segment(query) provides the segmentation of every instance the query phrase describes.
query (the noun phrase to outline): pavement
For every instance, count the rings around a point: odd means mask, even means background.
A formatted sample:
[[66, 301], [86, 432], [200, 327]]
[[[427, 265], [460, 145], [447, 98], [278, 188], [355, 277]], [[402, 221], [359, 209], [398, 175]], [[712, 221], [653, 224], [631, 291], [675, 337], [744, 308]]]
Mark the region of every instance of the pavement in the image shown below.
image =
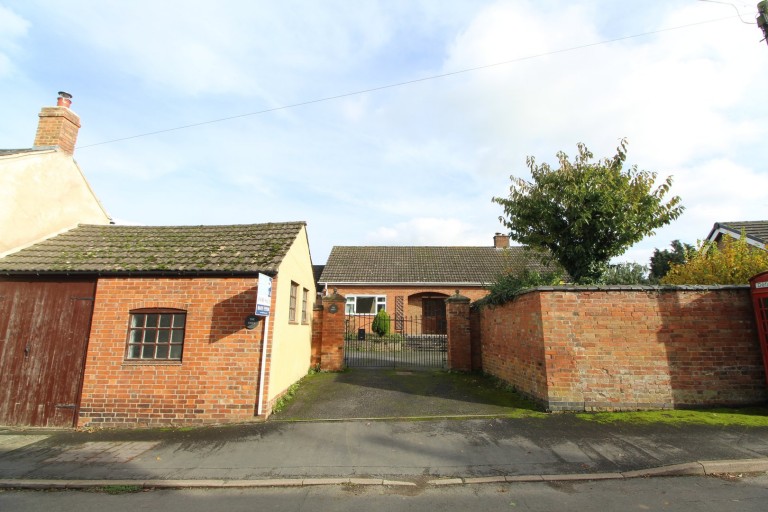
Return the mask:
[[437, 372], [357, 371], [313, 376], [304, 383], [286, 408], [266, 422], [198, 428], [111, 430], [90, 431], [0, 428], [0, 488], [80, 488], [130, 485], [151, 488], [198, 487], [244, 487], [334, 485], [443, 486], [501, 482], [597, 480], [665, 476], [768, 472], [768, 428], [588, 422], [571, 414], [544, 414], [529, 410], [516, 394], [497, 389], [485, 377]]

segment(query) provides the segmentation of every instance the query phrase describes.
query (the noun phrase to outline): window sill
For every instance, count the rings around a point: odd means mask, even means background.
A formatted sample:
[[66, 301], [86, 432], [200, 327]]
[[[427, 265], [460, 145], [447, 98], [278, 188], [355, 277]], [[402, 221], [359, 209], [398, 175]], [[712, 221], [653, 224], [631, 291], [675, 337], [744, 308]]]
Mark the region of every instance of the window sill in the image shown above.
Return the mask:
[[122, 366], [182, 366], [182, 361], [180, 360], [123, 360]]

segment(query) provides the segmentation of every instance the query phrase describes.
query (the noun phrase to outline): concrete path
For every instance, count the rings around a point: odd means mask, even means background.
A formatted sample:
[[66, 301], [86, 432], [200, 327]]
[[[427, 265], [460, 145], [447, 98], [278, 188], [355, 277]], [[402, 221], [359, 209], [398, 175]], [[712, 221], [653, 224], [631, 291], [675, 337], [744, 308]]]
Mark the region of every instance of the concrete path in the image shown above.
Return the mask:
[[[464, 416], [460, 419], [433, 418], [418, 420], [340, 418], [309, 421], [286, 420], [298, 414], [287, 410], [266, 423], [187, 429], [106, 430], [93, 432], [0, 430], [0, 487], [78, 487], [122, 484], [154, 487], [304, 485], [348, 483], [402, 485], [483, 483], [493, 481], [525, 481], [622, 478], [668, 474], [700, 474], [768, 471], [768, 428], [606, 424], [585, 421], [567, 413], [524, 418]], [[471, 404], [474, 412], [483, 406], [504, 407], [481, 393], [484, 398], [437, 396], [428, 412], [440, 408], [437, 399]], [[349, 416], [361, 417], [365, 409], [351, 409], [342, 402], [336, 408], [350, 410]], [[381, 392], [397, 399], [399, 391], [384, 387]], [[368, 409], [379, 417], [384, 409], [378, 403]], [[364, 391], [368, 400], [377, 398]], [[304, 399], [297, 399], [299, 409]]]

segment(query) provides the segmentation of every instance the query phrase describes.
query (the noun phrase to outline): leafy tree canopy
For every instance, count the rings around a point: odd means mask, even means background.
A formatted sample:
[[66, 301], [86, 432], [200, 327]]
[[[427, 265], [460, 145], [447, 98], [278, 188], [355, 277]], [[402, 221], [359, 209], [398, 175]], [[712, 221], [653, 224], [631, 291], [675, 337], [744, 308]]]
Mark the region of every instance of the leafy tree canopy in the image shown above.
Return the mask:
[[494, 197], [493, 201], [501, 205], [505, 215], [498, 218], [509, 229], [511, 238], [527, 246], [548, 250], [576, 283], [593, 283], [598, 281], [611, 258], [621, 255], [627, 248], [678, 217], [684, 211], [678, 196], [665, 200], [673, 182], [671, 176], [654, 188], [657, 176], [655, 172], [641, 171], [634, 166], [627, 170], [623, 169], [627, 154], [627, 140], [622, 139], [614, 157], [593, 162], [593, 155], [582, 142], [578, 144], [578, 154], [572, 163], [564, 152], [557, 152], [559, 167], [553, 170], [547, 163], [537, 164], [533, 156], [526, 159], [531, 175], [531, 182], [511, 175], [510, 197]]
[[696, 248], [692, 245], [686, 243], [682, 243], [678, 240], [673, 240], [670, 245], [672, 250], [665, 249], [661, 251], [655, 248], [650, 261], [650, 281], [657, 282], [667, 274], [670, 268], [671, 264], [684, 264], [696, 254]]
[[633, 262], [617, 263], [609, 265], [599, 280], [599, 284], [612, 285], [649, 285], [648, 270], [646, 266]]
[[768, 252], [749, 245], [743, 232], [739, 240], [728, 236], [724, 236], [720, 246], [711, 242], [700, 242], [696, 254], [685, 264], [673, 264], [665, 277], [661, 279], [661, 283], [678, 285], [697, 284], [701, 285], [716, 284], [724, 285], [731, 284], [747, 284], [750, 277], [768, 269]]
[[522, 290], [542, 286], [557, 285], [563, 283], [562, 274], [558, 272], [540, 272], [527, 269], [521, 271], [499, 275], [493, 283], [488, 287], [489, 293], [485, 298], [481, 299], [480, 304], [495, 306], [501, 305], [514, 299]]

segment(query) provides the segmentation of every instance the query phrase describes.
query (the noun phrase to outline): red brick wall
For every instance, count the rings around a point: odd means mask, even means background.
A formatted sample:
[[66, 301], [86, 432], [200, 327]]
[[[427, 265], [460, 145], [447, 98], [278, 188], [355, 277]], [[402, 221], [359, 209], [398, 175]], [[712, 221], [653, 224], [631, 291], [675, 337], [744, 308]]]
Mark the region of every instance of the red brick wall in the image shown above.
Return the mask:
[[552, 410], [611, 410], [756, 403], [766, 400], [766, 382], [748, 289], [743, 287], [716, 287], [704, 289], [625, 289], [613, 289], [533, 291], [502, 307], [484, 308], [478, 312], [483, 368], [546, 404]]
[[[263, 321], [253, 330], [244, 329], [244, 318], [254, 311], [256, 300], [256, 278], [100, 278], [98, 283], [86, 364], [78, 426], [137, 426], [215, 423], [253, 420], [257, 401]], [[129, 362], [124, 360], [130, 310], [156, 307], [175, 308], [187, 311], [187, 318], [182, 363]]]
[[[473, 309], [473, 336], [479, 338], [481, 366], [484, 372], [494, 375], [507, 382], [520, 391], [541, 401], [547, 401], [547, 386], [541, 312], [540, 293], [528, 293], [501, 307]], [[477, 341], [473, 338], [473, 346], [477, 346]], [[473, 352], [473, 360], [477, 359]]]

